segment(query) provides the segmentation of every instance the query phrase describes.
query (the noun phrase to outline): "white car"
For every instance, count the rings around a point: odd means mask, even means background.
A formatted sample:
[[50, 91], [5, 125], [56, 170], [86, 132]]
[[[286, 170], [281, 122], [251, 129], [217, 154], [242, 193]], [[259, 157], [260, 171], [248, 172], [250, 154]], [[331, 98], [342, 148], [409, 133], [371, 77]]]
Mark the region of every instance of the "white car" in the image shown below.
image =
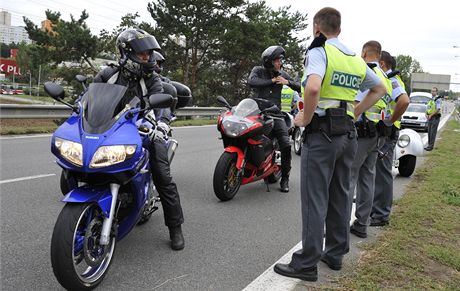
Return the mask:
[[427, 104], [429, 100], [433, 99], [432, 98], [432, 96], [430, 93], [424, 92], [412, 92], [410, 95], [410, 103], [416, 103]]
[[427, 133], [428, 129], [428, 120], [425, 113], [426, 113], [427, 105], [422, 103], [410, 103], [404, 114], [402, 115], [401, 120], [401, 128], [409, 128], [421, 130]]

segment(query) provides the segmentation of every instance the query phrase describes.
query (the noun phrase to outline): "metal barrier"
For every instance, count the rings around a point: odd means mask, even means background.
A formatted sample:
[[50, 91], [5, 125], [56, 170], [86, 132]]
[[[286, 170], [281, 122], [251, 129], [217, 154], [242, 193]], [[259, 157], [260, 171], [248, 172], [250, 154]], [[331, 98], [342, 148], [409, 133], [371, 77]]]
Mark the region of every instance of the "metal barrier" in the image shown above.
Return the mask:
[[[29, 119], [34, 118], [38, 119], [47, 118], [65, 118], [69, 116], [71, 112], [70, 108], [64, 105], [27, 105], [5, 104], [0, 104], [0, 118], [11, 119]], [[219, 115], [224, 108], [218, 107], [184, 107], [176, 111], [176, 116], [203, 116], [210, 117]]]

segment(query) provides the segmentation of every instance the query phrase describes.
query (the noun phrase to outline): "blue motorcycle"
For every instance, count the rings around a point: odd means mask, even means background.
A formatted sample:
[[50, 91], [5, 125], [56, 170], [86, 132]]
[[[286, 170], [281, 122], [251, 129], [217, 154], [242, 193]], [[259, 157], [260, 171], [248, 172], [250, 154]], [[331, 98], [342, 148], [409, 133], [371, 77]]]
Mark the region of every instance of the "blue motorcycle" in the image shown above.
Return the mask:
[[172, 105], [173, 97], [169, 94], [156, 94], [149, 97], [147, 109], [141, 109], [141, 99], [135, 97], [127, 103], [123, 97], [127, 88], [120, 85], [100, 83], [92, 83], [74, 106], [64, 101], [64, 89], [58, 84], [47, 82], [44, 89], [52, 98], [71, 107], [73, 113], [55, 132], [51, 141], [51, 151], [56, 157], [56, 163], [79, 183], [62, 200], [66, 203], [58, 217], [53, 232], [51, 244], [51, 260], [54, 273], [60, 284], [65, 288], [71, 290], [86, 290], [95, 288], [103, 280], [113, 259], [116, 242], [124, 237], [140, 222], [146, 222], [157, 208], [158, 199], [154, 194], [154, 189], [149, 168], [149, 153], [145, 145], [156, 135], [156, 122], [151, 108], [164, 108]]

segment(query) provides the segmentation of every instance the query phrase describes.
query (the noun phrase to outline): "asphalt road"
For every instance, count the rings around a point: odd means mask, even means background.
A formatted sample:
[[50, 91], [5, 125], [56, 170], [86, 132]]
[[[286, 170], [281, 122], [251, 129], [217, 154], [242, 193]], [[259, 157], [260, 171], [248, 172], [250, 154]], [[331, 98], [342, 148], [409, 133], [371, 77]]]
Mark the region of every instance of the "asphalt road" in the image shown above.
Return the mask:
[[[176, 128], [173, 134], [179, 142], [179, 147], [173, 162], [172, 170], [180, 193], [185, 219], [183, 227], [186, 244], [184, 251], [172, 251], [169, 247], [168, 231], [164, 223], [161, 207], [147, 224], [137, 227], [124, 239], [118, 243], [114, 260], [108, 274], [100, 286], [100, 290], [240, 290], [251, 282], [301, 240], [300, 226], [299, 171], [300, 157], [293, 154], [293, 168], [291, 176], [291, 191], [286, 194], [278, 191], [278, 184], [271, 185], [271, 192], [267, 192], [262, 181], [242, 186], [233, 201], [222, 203], [215, 197], [212, 187], [212, 178], [215, 165], [223, 149], [216, 127]], [[50, 240], [55, 221], [63, 205], [59, 188], [59, 168], [50, 152], [50, 137], [0, 138], [1, 162], [0, 176], [1, 260], [1, 290], [61, 290], [53, 274], [50, 261]], [[11, 179], [48, 174], [53, 176], [12, 182]], [[407, 183], [408, 179], [396, 176], [395, 187], [402, 183]]]

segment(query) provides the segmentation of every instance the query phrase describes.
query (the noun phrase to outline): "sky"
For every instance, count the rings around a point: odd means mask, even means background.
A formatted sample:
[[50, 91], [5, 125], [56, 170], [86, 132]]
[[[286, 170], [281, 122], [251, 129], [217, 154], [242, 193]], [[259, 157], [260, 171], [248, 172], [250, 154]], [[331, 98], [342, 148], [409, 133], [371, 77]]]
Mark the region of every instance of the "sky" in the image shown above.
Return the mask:
[[[345, 45], [356, 52], [360, 53], [362, 45], [369, 40], [376, 40], [380, 42], [383, 49], [394, 55], [409, 55], [420, 63], [424, 71], [433, 74], [446, 74], [451, 75], [451, 82], [459, 83], [451, 86], [451, 90], [460, 91], [460, 2], [454, 0], [420, 1], [386, 0], [387, 1], [339, 0], [266, 0], [267, 4], [275, 9], [281, 6], [291, 6], [291, 12], [298, 11], [308, 14], [308, 26], [304, 36], [312, 36], [312, 20], [315, 13], [320, 9], [327, 6], [337, 8], [342, 14], [342, 31], [339, 38]], [[100, 1], [78, 0], [71, 1], [65, 0], [5, 0], [0, 3], [1, 10], [8, 10], [12, 15], [12, 25], [23, 26], [22, 16], [26, 16], [38, 25], [45, 17], [45, 10], [60, 11], [63, 19], [70, 20], [70, 13], [77, 19], [84, 8], [90, 14], [87, 23], [94, 34], [98, 34], [100, 30], [105, 29], [110, 31], [120, 23], [121, 17], [127, 13], [139, 12], [141, 21], [152, 22], [151, 17], [147, 10], [147, 0], [122, 0]]]

